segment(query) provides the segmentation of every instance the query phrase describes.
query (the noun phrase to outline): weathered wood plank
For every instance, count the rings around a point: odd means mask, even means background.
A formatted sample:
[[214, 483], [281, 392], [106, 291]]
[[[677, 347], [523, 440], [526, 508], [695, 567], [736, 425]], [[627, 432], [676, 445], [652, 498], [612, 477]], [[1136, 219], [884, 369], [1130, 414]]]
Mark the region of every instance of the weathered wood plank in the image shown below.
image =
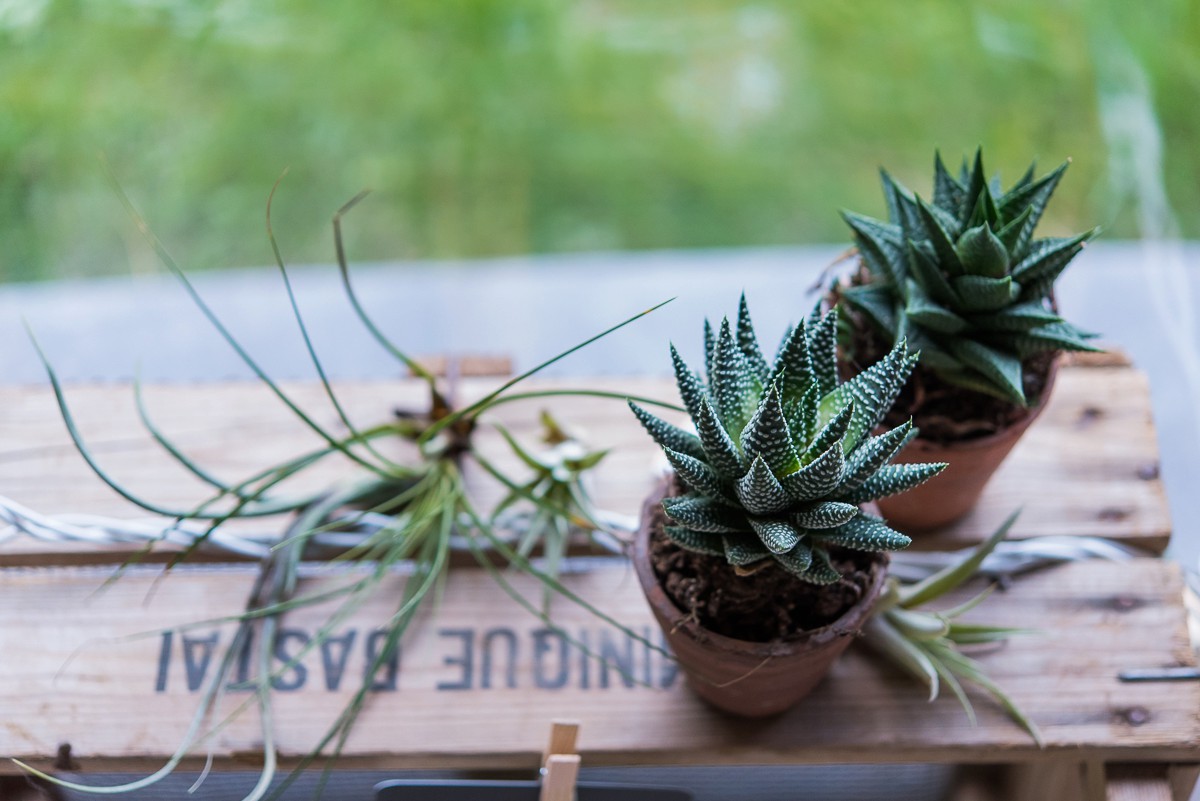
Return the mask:
[[1107, 765], [1105, 769], [1106, 787], [1105, 801], [1173, 801], [1174, 797], [1168, 775], [1168, 766], [1156, 764], [1131, 765], [1127, 764]]
[[[1191, 664], [1177, 566], [1150, 559], [1124, 564], [1093, 562], [1059, 567], [1023, 578], [972, 613], [979, 621], [1034, 626], [1039, 632], [977, 656], [1042, 729], [1048, 745], [1044, 752], [985, 698], [977, 698], [979, 725], [973, 728], [951, 697], [927, 704], [919, 688], [857, 648], [841, 661], [818, 691], [792, 712], [768, 721], [735, 721], [709, 709], [687, 691], [670, 662], [568, 603], [556, 602], [555, 617], [563, 629], [626, 667], [636, 681], [627, 682], [616, 669], [590, 660], [516, 605], [478, 570], [460, 570], [452, 577], [436, 614], [423, 620], [404, 645], [397, 671], [384, 677], [347, 744], [346, 765], [397, 767], [537, 767], [551, 720], [566, 717], [581, 721], [579, 745], [585, 764], [780, 763], [889, 761], [994, 763], [1087, 757], [1121, 761], [1193, 759], [1200, 742], [1200, 686], [1194, 683], [1120, 684], [1115, 675], [1127, 667]], [[0, 628], [0, 710], [0, 752], [46, 763], [65, 742], [85, 770], [147, 768], [171, 752], [183, 736], [214, 648], [230, 638], [230, 628], [210, 625], [137, 639], [120, 638], [237, 612], [253, 574], [249, 566], [186, 567], [154, 587], [155, 570], [138, 568], [103, 593], [93, 594], [108, 572], [102, 568], [11, 568], [0, 571], [0, 609], [15, 610]], [[394, 611], [398, 592], [383, 592], [335, 630], [336, 640], [281, 676], [274, 707], [283, 757], [294, 760], [314, 744], [358, 685], [377, 624]], [[623, 562], [592, 559], [579, 562], [569, 585], [635, 630], [659, 640], [635, 580]], [[247, 712], [213, 738], [213, 753], [223, 765], [249, 759], [262, 743], [254, 713]], [[294, 655], [328, 613], [330, 607], [287, 614], [281, 651]], [[305, 581], [305, 589], [348, 578], [328, 574]], [[538, 591], [526, 580], [516, 585], [535, 600]], [[230, 692], [229, 705], [246, 702], [248, 693]]]
[[[1161, 552], [1169, 541], [1170, 523], [1158, 462], [1145, 375], [1126, 367], [1101, 365], [1063, 368], [1053, 402], [989, 486], [977, 510], [948, 531], [922, 537], [915, 547], [928, 549], [961, 547], [980, 540], [1019, 505], [1025, 510], [1013, 536], [1090, 535], [1106, 537]], [[148, 387], [147, 402], [158, 424], [191, 457], [221, 478], [232, 482], [322, 443], [260, 385], [236, 384]], [[144, 515], [100, 482], [72, 449], [47, 388], [0, 388], [0, 493], [47, 515], [74, 512], [124, 517]], [[595, 475], [594, 496], [601, 507], [632, 516], [665, 462], [620, 401], [589, 398], [554, 398], [512, 404], [498, 409], [495, 417], [528, 442], [536, 438], [536, 412], [545, 406], [596, 446], [613, 449]], [[129, 386], [78, 386], [68, 390], [71, 406], [98, 459], [117, 481], [155, 504], [188, 510], [206, 496], [206, 487], [164, 455], [139, 426]], [[411, 380], [339, 384], [339, 394], [352, 419], [362, 428], [383, 421], [398, 407], [420, 409], [425, 401], [421, 385]], [[131, 549], [53, 546], [21, 540], [0, 541], [0, 564], [78, 563], [127, 555]], [[666, 380], [604, 378], [569, 384], [674, 400], [674, 387]], [[327, 430], [345, 433], [318, 385], [288, 385], [287, 392]], [[296, 482], [295, 491], [314, 489], [342, 477], [354, 468], [336, 457]], [[481, 445], [500, 462], [518, 467], [493, 431], [480, 432]], [[462, 383], [463, 400], [475, 398], [496, 385], [491, 379], [469, 379]], [[497, 496], [497, 488], [480, 479], [476, 484], [484, 503]], [[246, 528], [276, 531], [283, 522], [263, 520]], [[563, 389], [563, 381], [538, 381], [527, 388]], [[390, 442], [393, 453], [403, 454], [403, 447]]]

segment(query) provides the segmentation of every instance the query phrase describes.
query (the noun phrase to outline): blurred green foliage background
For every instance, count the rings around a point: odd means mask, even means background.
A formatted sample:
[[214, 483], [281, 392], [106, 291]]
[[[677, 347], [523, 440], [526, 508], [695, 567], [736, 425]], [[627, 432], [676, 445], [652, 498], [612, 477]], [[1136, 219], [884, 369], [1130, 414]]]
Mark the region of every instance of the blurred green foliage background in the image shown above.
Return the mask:
[[364, 186], [376, 191], [347, 224], [352, 259], [436, 258], [585, 250], [703, 247], [849, 241], [838, 208], [883, 214], [876, 169], [882, 164], [919, 192], [928, 192], [935, 146], [953, 162], [982, 144], [989, 167], [1014, 180], [1035, 157], [1043, 170], [1074, 158], [1044, 232], [1104, 225], [1108, 236], [1127, 237], [1171, 226], [1162, 220], [1169, 202], [1186, 236], [1200, 235], [1200, 5], [1186, 0], [1010, 0], [988, 4], [878, 0], [843, 3], [692, 0], [364, 0], [336, 4], [318, 0], [0, 0], [0, 281], [155, 270], [157, 266], [105, 179], [100, 154], [170, 249], [190, 268], [270, 264], [262, 221], [267, 193], [283, 169], [291, 167], [275, 201], [276, 230], [290, 262], [330, 262], [329, 216]]

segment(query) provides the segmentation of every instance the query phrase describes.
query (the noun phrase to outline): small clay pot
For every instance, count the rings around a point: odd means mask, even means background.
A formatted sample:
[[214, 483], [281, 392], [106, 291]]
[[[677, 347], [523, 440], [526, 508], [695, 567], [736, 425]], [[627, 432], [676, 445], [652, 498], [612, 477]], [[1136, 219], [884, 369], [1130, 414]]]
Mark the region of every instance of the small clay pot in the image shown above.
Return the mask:
[[639, 529], [634, 540], [633, 565], [650, 606], [691, 688], [704, 700], [722, 710], [741, 717], [755, 718], [776, 715], [791, 707], [813, 690], [864, 626], [883, 587], [887, 569], [886, 554], [873, 554], [868, 580], [860, 600], [833, 623], [786, 640], [771, 642], [757, 642], [735, 639], [709, 631], [679, 609], [663, 589], [650, 561], [650, 539], [661, 518], [655, 514], [673, 483], [666, 478], [644, 503]]
[[884, 517], [893, 528], [909, 534], [939, 528], [962, 518], [974, 507], [987, 483], [1021, 437], [1044, 410], [1054, 384], [1060, 358], [1055, 358], [1052, 362], [1038, 402], [1018, 421], [997, 433], [981, 438], [946, 444], [930, 442], [917, 437], [893, 460], [894, 464], [918, 462], [946, 462], [949, 466], [941, 473], [922, 485], [898, 495], [876, 501]]

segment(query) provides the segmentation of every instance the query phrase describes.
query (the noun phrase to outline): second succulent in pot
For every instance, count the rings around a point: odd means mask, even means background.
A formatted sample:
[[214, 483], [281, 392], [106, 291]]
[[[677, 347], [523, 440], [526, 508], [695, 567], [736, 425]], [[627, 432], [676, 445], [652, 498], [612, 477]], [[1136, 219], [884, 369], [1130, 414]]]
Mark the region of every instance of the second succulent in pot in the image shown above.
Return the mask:
[[1056, 279], [1096, 232], [1090, 231], [1068, 237], [1033, 239], [1034, 232], [1068, 164], [1036, 180], [1032, 166], [1017, 183], [1002, 193], [999, 182], [986, 179], [980, 151], [970, 169], [965, 163], [957, 179], [936, 156], [933, 197], [928, 203], [882, 173], [889, 218], [886, 222], [850, 212], [843, 215], [853, 232], [870, 280], [842, 291], [842, 298], [895, 341], [906, 339], [922, 352], [922, 364], [948, 383], [993, 395], [1022, 406], [1030, 404], [1023, 385], [1023, 363], [1036, 353], [1059, 350], [1096, 350], [1088, 341], [1094, 336], [1059, 317], [1049, 298]]
[[847, 370], [904, 339], [922, 352], [922, 363], [897, 405], [900, 415], [913, 418], [923, 433], [905, 457], [949, 462], [945, 476], [912, 494], [880, 504], [886, 514], [900, 530], [915, 531], [943, 526], [965, 515], [979, 498], [988, 480], [1044, 406], [1055, 377], [1058, 352], [1096, 350], [1089, 341], [1095, 336], [1059, 317], [1053, 296], [1054, 283], [1095, 232], [1036, 239], [1033, 234], [1068, 164], [1036, 179], [1033, 167], [1005, 192], [997, 179], [987, 180], [980, 154], [954, 178], [938, 156], [935, 160], [932, 201], [927, 202], [882, 173], [889, 218], [886, 222], [847, 212], [844, 217], [854, 232], [862, 268], [848, 286], [835, 286], [831, 295], [848, 309]]

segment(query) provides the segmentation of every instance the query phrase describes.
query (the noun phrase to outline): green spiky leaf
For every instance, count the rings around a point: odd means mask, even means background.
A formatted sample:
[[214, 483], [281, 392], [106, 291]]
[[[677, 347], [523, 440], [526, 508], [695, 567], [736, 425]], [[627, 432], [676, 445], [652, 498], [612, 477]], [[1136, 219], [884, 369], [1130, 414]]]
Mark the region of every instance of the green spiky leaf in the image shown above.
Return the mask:
[[905, 277], [904, 250], [905, 237], [899, 227], [853, 213], [844, 212], [842, 216], [854, 232], [857, 246], [869, 271], [884, 283], [894, 286], [901, 286]]
[[696, 418], [702, 403], [708, 396], [700, 377], [690, 370], [672, 343], [670, 349], [678, 390], [685, 409], [692, 418]]
[[713, 372], [713, 366], [716, 344], [716, 337], [710, 322], [706, 318], [704, 321], [704, 340], [705, 362], [705, 376], [711, 376]]
[[730, 480], [740, 477], [745, 471], [746, 463], [730, 436], [720, 421], [714, 408], [707, 399], [703, 399], [698, 413], [694, 418], [701, 443], [706, 455], [705, 460], [719, 475]]
[[951, 175], [946, 168], [939, 153], [935, 153], [935, 170], [933, 202], [934, 206], [961, 219], [963, 213], [963, 206], [966, 194], [966, 188]]
[[757, 410], [741, 434], [740, 444], [746, 459], [762, 458], [774, 475], [778, 477], [792, 473], [800, 467], [800, 460], [793, 443], [792, 436], [781, 403], [778, 385], [772, 385], [764, 396]]
[[753, 371], [738, 345], [727, 319], [722, 321], [718, 335], [712, 373], [709, 377], [709, 392], [722, 422], [729, 431], [740, 431], [754, 412], [763, 383]]
[[946, 463], [918, 463], [914, 464], [896, 464], [883, 466], [876, 473], [861, 484], [857, 489], [842, 496], [847, 503], [861, 504], [892, 496], [919, 486], [940, 473], [946, 468]]
[[749, 514], [759, 516], [768, 515], [779, 512], [787, 508], [791, 501], [788, 494], [762, 458], [756, 457], [747, 473], [736, 483], [735, 488], [738, 498]]
[[916, 282], [910, 280], [908, 300], [904, 312], [908, 319], [929, 330], [942, 334], [958, 334], [969, 327], [968, 322], [954, 312], [932, 300]]
[[803, 533], [795, 525], [779, 519], [773, 518], [764, 519], [750, 518], [750, 522], [754, 530], [766, 548], [774, 555], [791, 552], [801, 540]]
[[729, 564], [739, 567], [744, 567], [773, 556], [767, 548], [755, 535], [726, 535], [723, 539], [724, 555]]
[[1003, 242], [993, 233], [989, 224], [986, 223], [968, 230], [958, 239], [955, 248], [966, 274], [1000, 279], [1006, 276], [1010, 265], [1009, 254]]
[[741, 511], [730, 507], [710, 497], [700, 495], [690, 494], [685, 496], [668, 498], [663, 501], [663, 509], [671, 519], [694, 531], [718, 534], [744, 532], [747, 527], [744, 515]]
[[802, 464], [810, 464], [835, 445], [839, 445], [839, 450], [845, 450], [840, 447], [843, 439], [849, 429], [854, 413], [854, 401], [849, 401], [836, 416], [831, 419], [816, 435], [814, 439], [807, 446], [801, 457]]
[[760, 384], [766, 383], [769, 375], [769, 367], [762, 353], [757, 339], [744, 293], [740, 299], [738, 320], [736, 334], [738, 345], [750, 369], [758, 378]]
[[706, 459], [706, 454], [698, 437], [651, 414], [634, 402], [629, 401], [628, 405], [645, 429], [660, 447], [682, 453], [697, 459]]
[[972, 317], [972, 322], [981, 328], [995, 332], [1007, 333], [1028, 331], [1049, 324], [1061, 322], [1062, 318], [1039, 301], [1032, 301], [1012, 305], [994, 313]]
[[721, 535], [694, 531], [682, 527], [666, 526], [664, 532], [668, 539], [685, 550], [713, 556], [724, 557], [725, 553], [724, 541]]
[[1086, 242], [1094, 236], [1094, 230], [1072, 237], [1043, 239], [1034, 244], [1028, 255], [1015, 265], [1012, 272], [1013, 278], [1023, 283], [1053, 282], [1083, 248]]
[[807, 331], [807, 326], [803, 323], [792, 328], [781, 344], [774, 367], [771, 372], [769, 384], [781, 383], [784, 397], [792, 397], [803, 393], [813, 380], [813, 370]]
[[909, 241], [907, 248], [910, 271], [913, 280], [923, 289], [925, 294], [936, 303], [953, 308], [959, 304], [959, 299], [928, 248], [924, 242], [921, 246]]
[[1045, 325], [1014, 337], [1014, 345], [1021, 358], [1026, 358], [1036, 353], [1049, 350], [1061, 350], [1095, 352], [1101, 350], [1088, 341], [1096, 335], [1081, 330], [1068, 323], [1060, 322]]
[[878, 472], [880, 468], [889, 463], [906, 443], [912, 430], [911, 420], [883, 434], [869, 438], [857, 448], [847, 463], [842, 481], [832, 494], [837, 496], [854, 491]]
[[859, 512], [858, 505], [834, 501], [823, 501], [798, 510], [791, 514], [790, 519], [797, 527], [816, 530], [833, 528], [843, 525], [855, 517]]
[[736, 506], [738, 503], [730, 485], [716, 471], [703, 461], [686, 454], [664, 447], [664, 453], [678, 476], [688, 488], [695, 492], [725, 504]]
[[840, 484], [845, 467], [845, 459], [841, 445], [836, 442], [813, 461], [797, 472], [783, 477], [780, 482], [790, 498], [797, 503], [816, 500], [825, 497]]
[[1013, 254], [1021, 255], [1032, 238], [1033, 233], [1070, 162], [1064, 162], [1057, 169], [1038, 180], [1014, 187], [1008, 194], [1001, 198], [998, 205], [1000, 214], [1007, 220], [1014, 219], [1028, 209], [1029, 213], [1023, 225], [1020, 235], [1015, 238], [1012, 250]]
[[917, 203], [928, 234], [928, 241], [931, 246], [941, 268], [948, 274], [952, 276], [963, 275], [965, 271], [955, 248], [954, 240], [951, 235], [924, 202], [918, 199]]
[[888, 551], [901, 550], [911, 544], [911, 538], [890, 528], [883, 519], [869, 515], [861, 514], [835, 529], [819, 532], [818, 539], [827, 544], [834, 544], [860, 551]]
[[826, 396], [837, 388], [839, 381], [837, 359], [837, 333], [838, 313], [834, 308], [822, 317], [813, 325], [809, 327], [810, 358], [814, 377], [817, 382], [820, 394]]
[[864, 435], [878, 425], [892, 405], [915, 365], [916, 359], [908, 354], [906, 342], [901, 341], [882, 359], [824, 397], [820, 402], [819, 415], [821, 420], [831, 420], [848, 404], [853, 403], [854, 409], [852, 420], [843, 441], [843, 450], [847, 453], [854, 448]]
[[1019, 405], [1025, 405], [1022, 378], [1022, 369], [1020, 359], [1014, 354], [996, 349], [969, 339], [962, 339], [949, 342], [952, 353], [968, 367], [979, 373], [1000, 391], [1006, 398]]
[[[814, 584], [822, 585], [829, 584], [839, 581], [841, 577], [834, 567], [827, 551], [822, 547], [814, 546], [812, 552], [812, 560], [808, 569], [802, 574], [798, 574], [799, 578]], [[775, 558], [782, 564], [781, 556]]]
[[972, 275], [956, 277], [952, 283], [956, 292], [961, 299], [963, 309], [970, 313], [997, 311], [1015, 302], [1019, 298], [1021, 286], [1010, 276], [1000, 278]]
[[890, 339], [894, 340], [897, 333], [896, 311], [894, 306], [892, 293], [884, 287], [873, 284], [849, 287], [843, 290], [841, 296], [843, 301], [864, 314], [873, 323], [888, 334]]
[[813, 548], [806, 541], [801, 541], [794, 548], [787, 552], [774, 554], [775, 561], [788, 572], [811, 582], [807, 577], [813, 563]]

